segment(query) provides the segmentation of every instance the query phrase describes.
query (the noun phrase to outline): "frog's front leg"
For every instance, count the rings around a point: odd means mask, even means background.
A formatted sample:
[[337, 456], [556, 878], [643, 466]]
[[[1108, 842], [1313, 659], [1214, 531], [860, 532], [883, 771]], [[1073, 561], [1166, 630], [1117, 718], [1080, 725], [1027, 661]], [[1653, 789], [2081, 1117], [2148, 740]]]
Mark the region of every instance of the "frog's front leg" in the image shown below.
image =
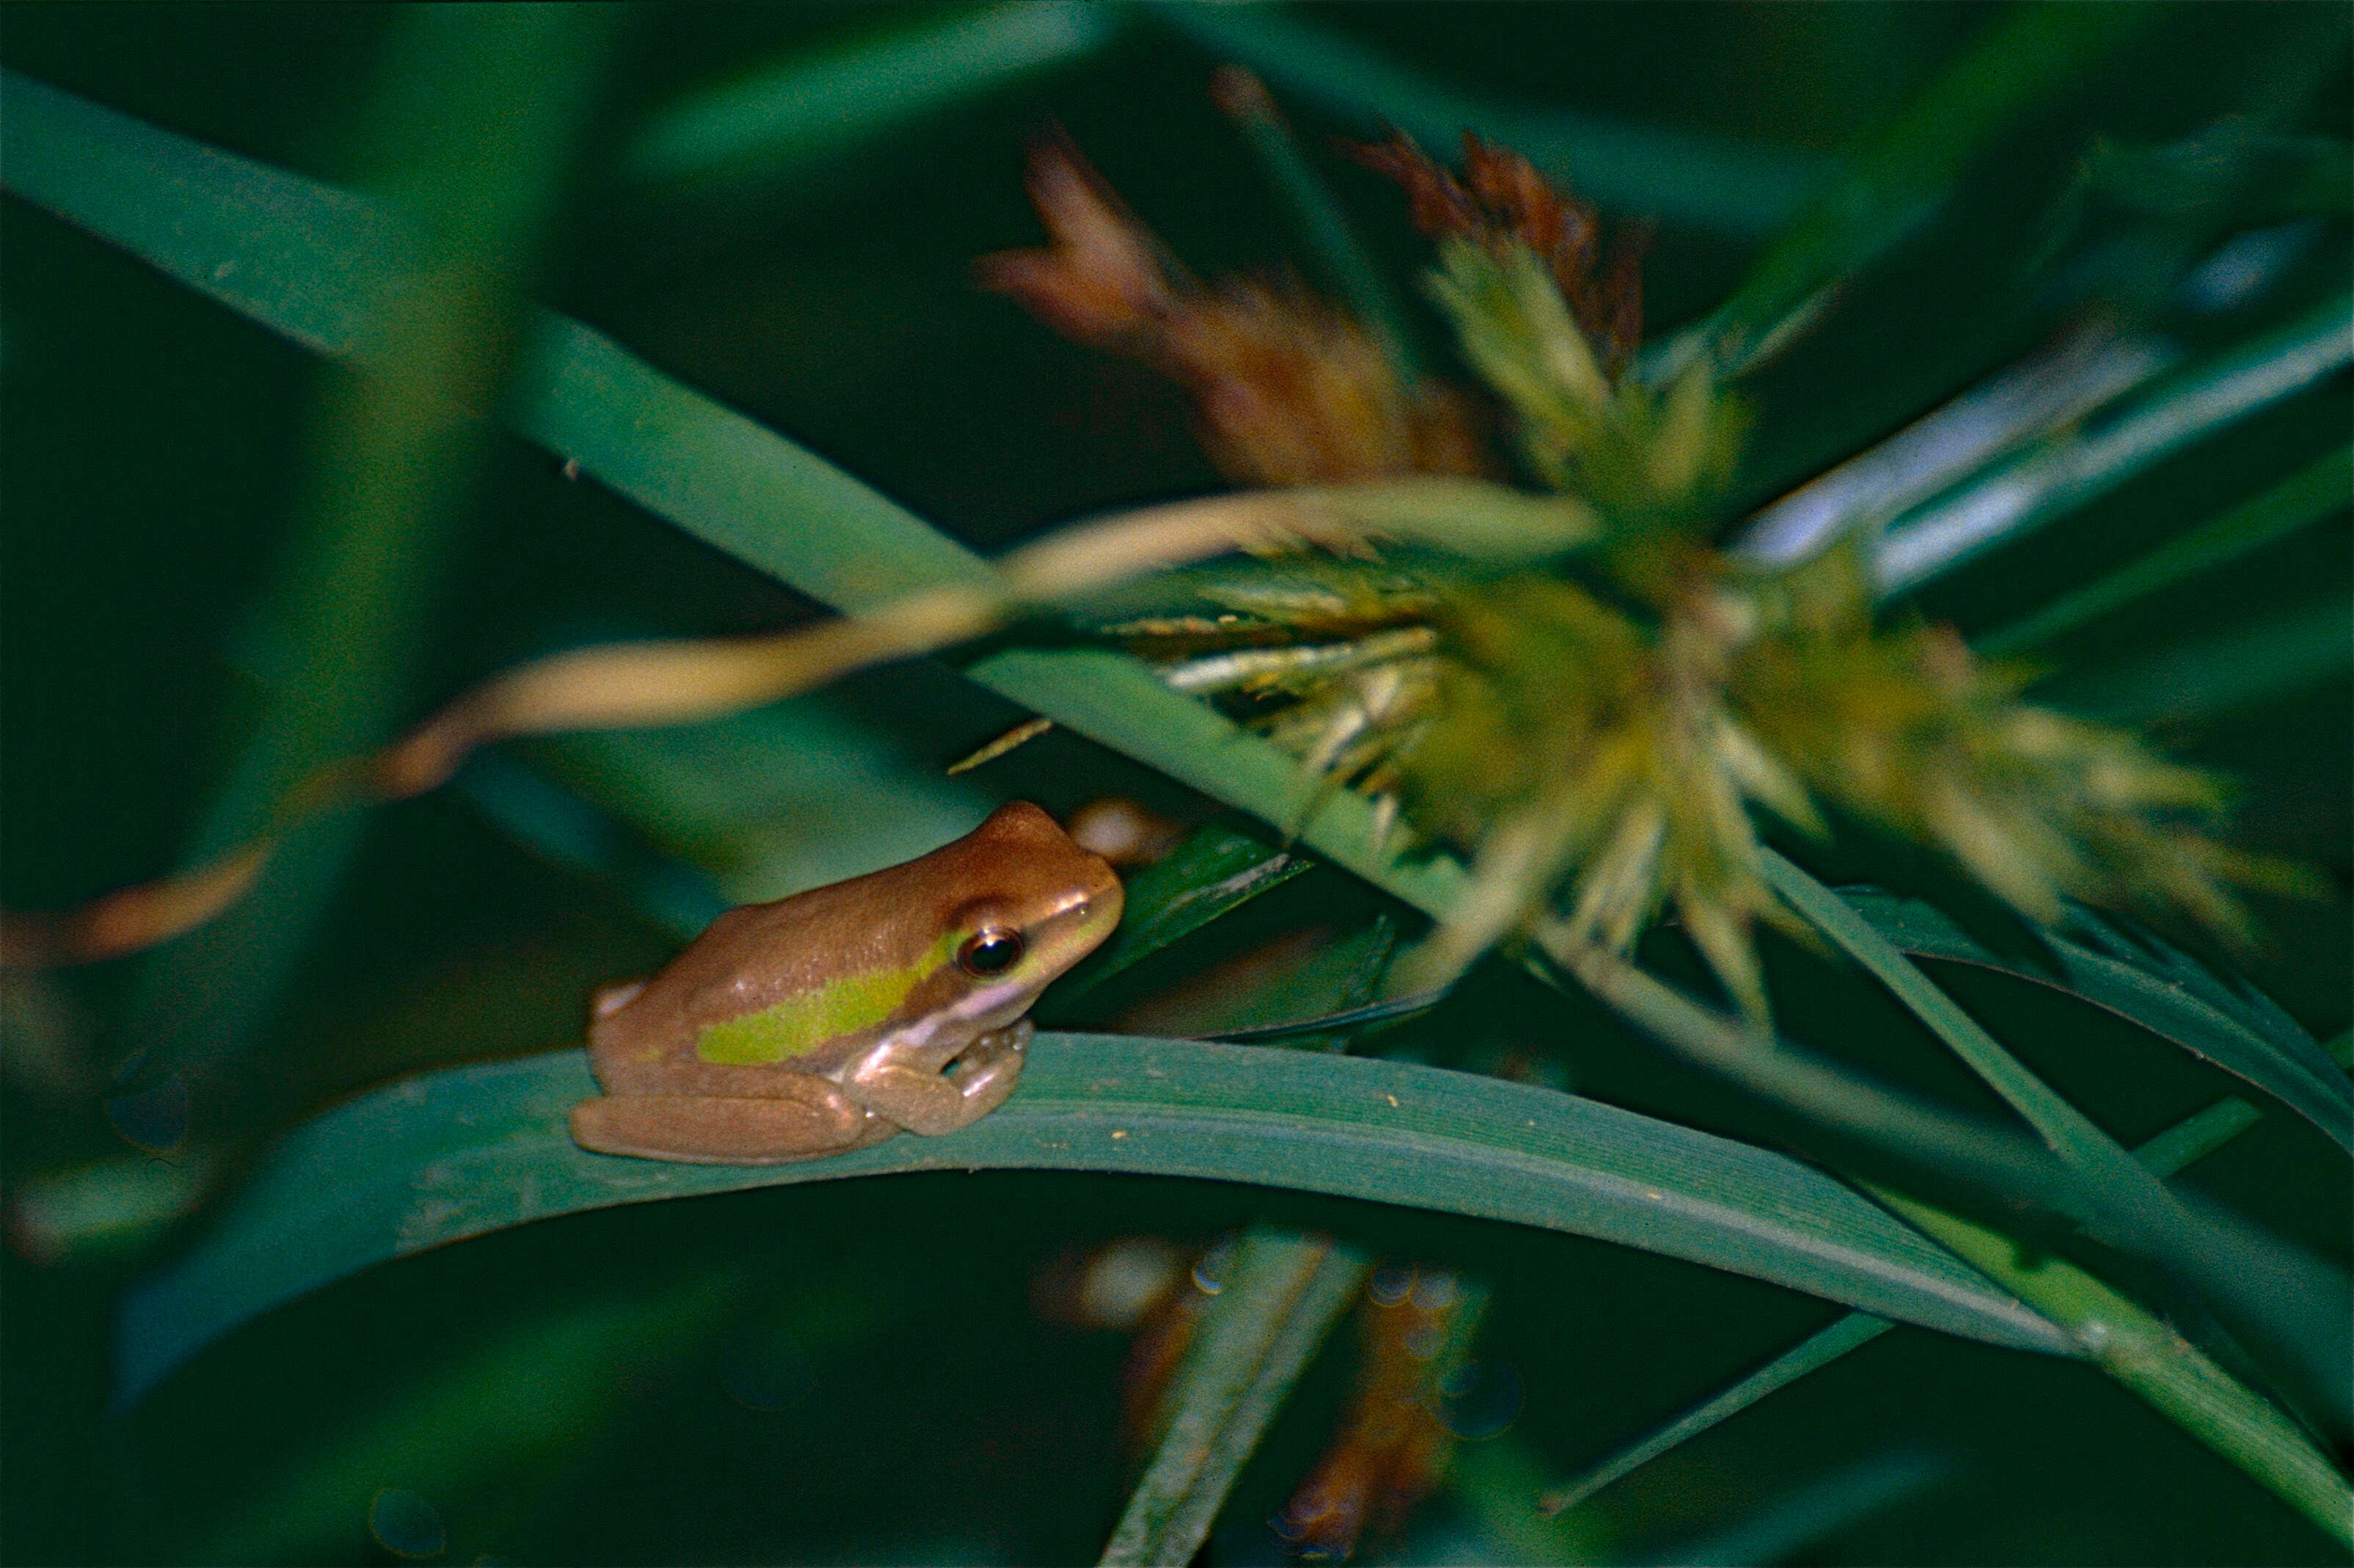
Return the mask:
[[778, 1095], [758, 1097], [644, 1095], [610, 1095], [585, 1100], [571, 1112], [572, 1136], [584, 1147], [599, 1152], [691, 1162], [727, 1164], [773, 1164], [823, 1157], [876, 1142], [899, 1129], [894, 1122], [866, 1111], [824, 1078], [797, 1074], [779, 1078]]
[[977, 1037], [945, 1072], [907, 1061], [886, 1045], [854, 1068], [845, 1087], [875, 1112], [910, 1131], [926, 1136], [938, 1136], [965, 1127], [1002, 1104], [1010, 1094], [1019, 1075], [1034, 1026], [1025, 1017], [1004, 1028]]

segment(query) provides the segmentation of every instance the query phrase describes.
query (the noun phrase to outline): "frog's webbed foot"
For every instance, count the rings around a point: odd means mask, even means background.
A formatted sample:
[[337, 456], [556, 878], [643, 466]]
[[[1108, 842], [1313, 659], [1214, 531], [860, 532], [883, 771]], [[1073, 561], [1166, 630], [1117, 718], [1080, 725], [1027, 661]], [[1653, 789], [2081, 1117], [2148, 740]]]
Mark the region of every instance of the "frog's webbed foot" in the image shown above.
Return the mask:
[[593, 1151], [696, 1163], [772, 1164], [824, 1157], [879, 1141], [899, 1130], [894, 1123], [860, 1108], [831, 1084], [813, 1077], [793, 1086], [797, 1093], [769, 1097], [616, 1095], [589, 1098], [573, 1108], [570, 1127], [576, 1142]]
[[1026, 1048], [1034, 1032], [1034, 1024], [1025, 1016], [1003, 1029], [979, 1037], [949, 1066], [945, 1076], [956, 1087], [967, 1107], [967, 1123], [997, 1108], [1010, 1096], [1024, 1065]]
[[977, 1037], [944, 1072], [925, 1070], [896, 1063], [880, 1063], [864, 1067], [854, 1075], [853, 1092], [874, 1111], [919, 1136], [938, 1136], [965, 1127], [1002, 1104], [1010, 1094], [1019, 1075], [1034, 1026], [1024, 1017], [1003, 1028]]

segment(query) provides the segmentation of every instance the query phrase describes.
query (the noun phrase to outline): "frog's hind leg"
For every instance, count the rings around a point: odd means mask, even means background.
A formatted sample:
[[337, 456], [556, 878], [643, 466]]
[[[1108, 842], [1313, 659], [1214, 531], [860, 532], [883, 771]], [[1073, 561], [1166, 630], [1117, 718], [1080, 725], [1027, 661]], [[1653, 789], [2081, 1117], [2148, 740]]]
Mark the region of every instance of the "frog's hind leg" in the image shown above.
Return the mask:
[[801, 1093], [771, 1097], [619, 1095], [590, 1098], [573, 1107], [571, 1131], [576, 1142], [591, 1151], [686, 1162], [726, 1164], [775, 1164], [823, 1157], [876, 1142], [898, 1130], [893, 1124], [859, 1108], [825, 1080], [811, 1077]]

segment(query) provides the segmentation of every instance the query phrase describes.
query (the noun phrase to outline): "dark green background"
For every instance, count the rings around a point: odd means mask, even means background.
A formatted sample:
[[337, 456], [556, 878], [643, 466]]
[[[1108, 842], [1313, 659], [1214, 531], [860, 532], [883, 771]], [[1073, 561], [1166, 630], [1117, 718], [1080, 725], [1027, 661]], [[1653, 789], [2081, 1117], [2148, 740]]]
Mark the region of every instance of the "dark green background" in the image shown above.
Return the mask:
[[[1479, 1271], [1498, 1287], [1485, 1354], [1517, 1367], [1528, 1402], [1510, 1436], [1562, 1475], [1828, 1319], [1820, 1303], [1602, 1245], [1180, 1182], [995, 1174], [828, 1185], [573, 1218], [382, 1267], [242, 1330], [127, 1419], [102, 1415], [107, 1303], [143, 1254], [51, 1266], [0, 1260], [0, 1554], [12, 1562], [184, 1562], [302, 1492], [304, 1464], [345, 1446], [440, 1508], [454, 1562], [1057, 1561], [1092, 1558], [1125, 1490], [1114, 1435], [1120, 1342], [1042, 1320], [1029, 1282], [1053, 1257], [1100, 1236], [1158, 1229], [1190, 1238], [1268, 1213]], [[1210, 487], [1177, 394], [1140, 371], [1066, 345], [968, 282], [974, 255], [1036, 238], [1019, 178], [1024, 137], [1057, 120], [1178, 251], [1203, 271], [1274, 264], [1295, 249], [1283, 209], [1203, 90], [1214, 57], [1150, 24], [1104, 50], [773, 180], [661, 198], [617, 184], [611, 160], [648, 116], [689, 87], [903, 19], [886, 6], [658, 5], [631, 15], [535, 292], [988, 549], [1078, 512]], [[11, 907], [64, 905], [168, 866], [238, 734], [273, 556], [296, 517], [320, 367], [306, 355], [13, 200], [0, 210], [0, 891]], [[1920, 1452], [1936, 1481], [1806, 1550], [1822, 1563], [2335, 1561], [2319, 1534], [2094, 1371], [1904, 1332], [1882, 1340], [1606, 1495], [1628, 1551], [1727, 1527], [1877, 1454]], [[1861, 282], [1815, 338], [1755, 380], [1757, 496], [1890, 430], [2032, 345], [2057, 318], [1996, 308], [2038, 222], [2094, 137], [2165, 142], [2281, 94], [2301, 59], [2338, 60], [2294, 110], [2296, 130], [2345, 134], [2344, 7], [2217, 5], [2162, 11], [2101, 78], [2038, 108], [1969, 168], [1946, 210]], [[238, 1147], [344, 1092], [413, 1066], [536, 1049], [571, 1038], [588, 987], [660, 959], [670, 941], [613, 890], [547, 866], [448, 794], [384, 810], [260, 1044], [198, 1103], [198, 1128]], [[1994, 20], [1990, 5], [1399, 5], [1315, 7], [1312, 17], [1474, 91], [1810, 154], [1834, 154], [1892, 116]], [[554, 641], [588, 635], [758, 630], [805, 612], [793, 597], [500, 435], [432, 620], [414, 628], [421, 703]], [[356, 173], [355, 112], [391, 18], [374, 6], [12, 5], [0, 14], [0, 63], [228, 149], [334, 181]], [[2324, 1037], [2348, 1021], [2349, 692], [2343, 666], [2259, 702], [2167, 727], [2166, 739], [2245, 780], [2244, 841], [2317, 865], [2329, 894], [2263, 910], [2272, 944], [2250, 970]], [[1931, 609], [1988, 627], [2230, 505], [2346, 439], [2343, 378], [2172, 460], [2046, 535], [1941, 584]], [[655, 1319], [586, 1364], [596, 1390], [550, 1440], [513, 1451], [517, 1412], [480, 1408], [401, 1457], [366, 1443], [370, 1424], [477, 1357], [528, 1405], [530, 1353], [507, 1338], [701, 1277], [725, 1277], [731, 1308]], [[2225, 1082], [2126, 1029], [1986, 983], [1964, 997], [2059, 1086], [2133, 1139], [2217, 1097]], [[2347, 593], [2343, 515], [2070, 641], [2068, 660], [2092, 668]], [[1475, 1040], [1564, 1037], [1579, 1086], [1705, 1125], [1744, 1126], [1744, 1111], [1585, 1010], [1532, 1028], [1535, 997], [1509, 990], [1457, 1025]], [[2342, 1255], [2346, 1176], [2318, 1140], [2276, 1116], [2200, 1171], [2201, 1186]], [[18, 1067], [0, 1105], [5, 1181], [123, 1152], [88, 1086], [65, 1093]], [[940, 763], [1017, 715], [929, 668], [861, 683], [866, 710]], [[1346, 1365], [1328, 1355], [1237, 1492], [1220, 1560], [1264, 1558], [1263, 1519], [1318, 1446]], [[1795, 1028], [1900, 1039], [1893, 1063], [1967, 1097], [1882, 999], [1786, 951], [1773, 957]], [[1649, 278], [1655, 330], [1697, 316], [1740, 281], [1758, 240], [1664, 226]], [[1056, 736], [990, 781], [1060, 809], [1137, 778], [1118, 760]], [[1421, 253], [1392, 192], [1320, 149], [1333, 122], [1299, 112], [1320, 165], [1401, 276]], [[752, 1412], [726, 1393], [727, 1370], [781, 1335], [800, 1347], [807, 1385], [780, 1410]], [[129, 1046], [104, 1031], [128, 965], [60, 981], [101, 1065]], [[1260, 931], [1354, 906], [1338, 880], [1304, 880], [1251, 918]], [[382, 1560], [355, 1515], [285, 1560]], [[2333, 231], [2307, 291], [2344, 280], [2343, 234]], [[1862, 847], [1855, 875], [1934, 874]]]

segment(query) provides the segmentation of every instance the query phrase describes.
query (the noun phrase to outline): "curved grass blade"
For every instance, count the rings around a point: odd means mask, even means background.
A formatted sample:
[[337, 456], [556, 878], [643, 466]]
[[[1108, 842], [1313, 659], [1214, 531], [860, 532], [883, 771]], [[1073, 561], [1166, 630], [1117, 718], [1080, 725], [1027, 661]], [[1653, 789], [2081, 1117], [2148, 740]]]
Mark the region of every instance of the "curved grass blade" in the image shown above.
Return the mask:
[[[842, 610], [868, 611], [928, 588], [990, 582], [988, 564], [875, 492], [790, 441], [666, 377], [591, 328], [540, 311], [504, 413], [509, 424], [618, 492], [718, 548]], [[380, 207], [305, 178], [226, 154], [7, 71], [0, 71], [0, 184], [268, 327], [335, 357], [361, 354], [365, 321], [405, 275], [389, 262], [408, 244], [404, 228]], [[981, 660], [965, 673], [1023, 706], [1298, 835], [1330, 859], [1428, 913], [1443, 913], [1464, 881], [1460, 865], [1441, 856], [1407, 859], [1385, 846], [1371, 804], [1353, 793], [1320, 791], [1288, 755], [1164, 685], [1139, 662], [1109, 652], [1013, 650]]]
[[2242, 556], [2322, 518], [2344, 511], [2354, 490], [2354, 448], [2342, 448], [2317, 461], [2305, 470], [2134, 562], [2052, 602], [2041, 611], [1973, 641], [1980, 652], [1990, 657], [2006, 657], [2042, 644], [2140, 599]]
[[2052, 968], [1992, 952], [1926, 902], [1868, 888], [1844, 888], [1837, 895], [1886, 940], [1912, 956], [1973, 965], [2061, 991], [2134, 1022], [2274, 1097], [2350, 1151], [2354, 1151], [2354, 1085], [2293, 1021], [2276, 1012], [2268, 1014], [2234, 997], [2189, 956], [2118, 948], [2103, 952], [2055, 933], [2041, 933]]
[[1896, 1193], [1880, 1192], [1882, 1201], [2063, 1327], [2105, 1372], [2182, 1427], [2220, 1451], [2342, 1543], [2354, 1548], [2354, 1490], [2287, 1417], [2211, 1361], [2159, 1319], [2072, 1263], [2050, 1254], [2030, 1260], [2011, 1237]]
[[[1852, 1311], [1683, 1414], [1543, 1495], [1539, 1510], [1550, 1515], [1567, 1511], [1645, 1465], [1775, 1393], [1874, 1340], [1897, 1325], [1868, 1313]], [[2157, 1175], [2172, 1175], [2257, 1123], [2261, 1115], [2243, 1101], [2225, 1098], [2136, 1148], [2134, 1156]]]
[[131, 1402], [187, 1355], [268, 1308], [382, 1260], [530, 1221], [626, 1202], [899, 1171], [1002, 1168], [1125, 1171], [1244, 1181], [1506, 1221], [1612, 1241], [1757, 1277], [1947, 1332], [2026, 1349], [2058, 1349], [2057, 1334], [1906, 1226], [1829, 1178], [1787, 1157], [1556, 1092], [1402, 1063], [1182, 1041], [1041, 1033], [1017, 1094], [1001, 1110], [949, 1138], [902, 1138], [829, 1160], [758, 1169], [703, 1166], [589, 1155], [570, 1141], [566, 1117], [595, 1087], [578, 1050], [413, 1076], [343, 1104], [301, 1126], [270, 1157], [198, 1246], [129, 1296], [120, 1326], [120, 1398]]
[[1305, 1236], [1259, 1227], [1246, 1234], [1218, 1296], [1205, 1312], [1198, 1337], [1172, 1380], [1155, 1450], [1099, 1560], [1108, 1568], [1182, 1568], [1198, 1552], [1240, 1471], [1319, 1345], [1361, 1288], [1370, 1266], [1363, 1255], [1327, 1237]]
[[2344, 1412], [2354, 1371], [2340, 1332], [2349, 1306], [2344, 1286], [2319, 1265], [2299, 1259], [2258, 1232], [2226, 1215], [2195, 1213], [2092, 1119], [2023, 1065], [1949, 996], [1832, 892], [1777, 852], [1763, 850], [1766, 878], [1776, 893], [1872, 975], [2026, 1121], [2082, 1180], [2093, 1199], [2144, 1240], [2148, 1253], [2198, 1285], [2220, 1308], [2263, 1330], [2277, 1348], [2291, 1354], [2317, 1388], [2330, 1393], [2332, 1411]]

